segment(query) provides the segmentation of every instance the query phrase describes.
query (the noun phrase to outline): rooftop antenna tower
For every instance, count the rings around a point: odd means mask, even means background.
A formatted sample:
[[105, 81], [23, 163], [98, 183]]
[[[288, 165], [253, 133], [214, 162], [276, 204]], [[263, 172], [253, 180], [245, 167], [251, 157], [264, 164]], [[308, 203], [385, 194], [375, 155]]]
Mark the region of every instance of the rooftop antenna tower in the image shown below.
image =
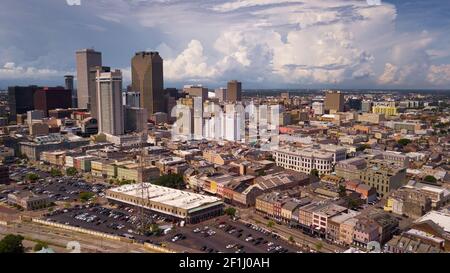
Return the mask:
[[145, 149], [145, 144], [147, 140], [148, 136], [147, 120], [145, 112], [143, 115], [138, 116], [142, 118], [136, 121], [138, 126], [137, 127], [138, 134], [140, 135], [139, 146], [139, 163], [138, 180], [140, 175], [140, 181], [138, 181], [140, 190], [141, 197], [140, 204], [137, 208], [138, 217], [137, 221], [138, 233], [143, 234], [148, 230], [149, 219], [145, 212], [145, 205], [148, 204], [149, 196], [148, 187], [145, 187], [144, 178], [144, 170], [145, 164], [144, 162], [146, 154]]

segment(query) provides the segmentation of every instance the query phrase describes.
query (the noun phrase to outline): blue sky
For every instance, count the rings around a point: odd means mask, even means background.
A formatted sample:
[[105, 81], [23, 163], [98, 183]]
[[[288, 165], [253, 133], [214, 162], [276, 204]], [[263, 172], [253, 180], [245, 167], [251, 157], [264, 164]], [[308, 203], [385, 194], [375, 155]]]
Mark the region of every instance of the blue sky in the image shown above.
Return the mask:
[[63, 74], [75, 73], [75, 53], [76, 49], [92, 47], [102, 52], [104, 65], [123, 70], [126, 83], [130, 78], [130, 60], [136, 50], [158, 50], [164, 59], [165, 87], [180, 87], [185, 84], [200, 83], [212, 87], [224, 86], [229, 79], [240, 79], [246, 88], [407, 88], [448, 89], [450, 84], [450, 2], [433, 0], [423, 1], [381, 1], [381, 5], [369, 5], [366, 0], [141, 0], [81, 0], [79, 5], [67, 5], [78, 0], [3, 0], [0, 12], [0, 88], [15, 84], [41, 84], [48, 85], [63, 84]]

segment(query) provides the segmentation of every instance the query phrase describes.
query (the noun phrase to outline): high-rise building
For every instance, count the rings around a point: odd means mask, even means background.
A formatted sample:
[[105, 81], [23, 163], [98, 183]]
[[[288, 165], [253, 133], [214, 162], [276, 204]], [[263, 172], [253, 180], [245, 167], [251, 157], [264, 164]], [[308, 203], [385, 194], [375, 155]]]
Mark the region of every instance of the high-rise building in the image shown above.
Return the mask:
[[362, 101], [361, 106], [361, 110], [362, 112], [366, 112], [367, 113], [372, 112], [372, 107], [373, 103], [370, 101]]
[[112, 135], [122, 135], [124, 132], [124, 118], [121, 93], [122, 87], [122, 74], [120, 70], [116, 70], [112, 72], [102, 72], [98, 69], [96, 78], [97, 86], [97, 96], [99, 132]]
[[[74, 76], [72, 75], [66, 75], [64, 76], [65, 80], [65, 87], [67, 90], [71, 90], [72, 92], [74, 89]], [[75, 93], [74, 95], [76, 95]]]
[[136, 132], [140, 133], [148, 131], [147, 130], [147, 122], [148, 118], [147, 116], [147, 112], [145, 109], [136, 107], [124, 106], [124, 119], [125, 123], [124, 126], [125, 132]]
[[201, 85], [186, 85], [188, 86], [184, 86], [183, 91], [185, 93], [192, 97], [200, 97], [204, 101], [208, 99], [208, 88], [206, 88]]
[[349, 110], [350, 109], [358, 111], [361, 110], [362, 104], [362, 103], [361, 99], [357, 98], [349, 98], [348, 103]]
[[41, 110], [32, 110], [27, 112], [27, 124], [30, 125], [33, 123], [33, 120], [42, 120], [44, 117], [45, 116], [43, 111]]
[[325, 102], [325, 110], [337, 112], [343, 112], [344, 110], [344, 94], [339, 91], [328, 91], [327, 93], [326, 91]]
[[10, 109], [9, 121], [16, 121], [16, 114], [24, 114], [28, 111], [34, 110], [34, 92], [42, 87], [34, 86], [14, 86], [8, 87], [8, 102]]
[[149, 116], [154, 113], [159, 112], [165, 112], [166, 110], [164, 97], [163, 76], [163, 61], [158, 52], [137, 52], [131, 61], [132, 73], [132, 90], [140, 92], [140, 101], [141, 99], [140, 107], [145, 108]]
[[237, 102], [242, 100], [242, 83], [238, 81], [234, 80], [230, 81], [229, 80], [227, 87], [227, 101], [232, 102]]
[[93, 67], [102, 65], [102, 57], [101, 52], [98, 52], [92, 49], [83, 49], [76, 52], [77, 79], [77, 95], [78, 107], [88, 109], [89, 105], [89, 98], [95, 96], [95, 85], [91, 86], [92, 82], [89, 79], [90, 69]]
[[111, 72], [111, 71], [110, 67], [102, 66], [94, 66], [89, 69], [89, 74], [88, 78], [89, 84], [89, 94], [93, 94], [89, 96], [88, 104], [88, 108], [91, 114], [91, 117], [98, 119], [98, 112], [97, 91], [96, 92], [97, 85], [96, 80], [97, 76], [97, 72], [103, 73], [104, 72]]
[[59, 87], [45, 87], [41, 89], [36, 90], [34, 94], [34, 109], [38, 110], [42, 110], [47, 117], [48, 115], [48, 111], [54, 109], [67, 109], [72, 107], [72, 99], [71, 90], [66, 89], [58, 86]]
[[139, 108], [140, 106], [140, 93], [138, 92], [128, 91], [122, 93], [122, 103], [124, 106], [135, 107]]
[[71, 90], [72, 103], [72, 107], [76, 108], [78, 104], [77, 100], [77, 96], [76, 91], [74, 88], [74, 76], [72, 75], [66, 75], [64, 76], [65, 82], [65, 89], [70, 90]]
[[324, 113], [324, 104], [321, 102], [316, 102], [312, 103], [312, 108], [314, 115], [323, 115]]

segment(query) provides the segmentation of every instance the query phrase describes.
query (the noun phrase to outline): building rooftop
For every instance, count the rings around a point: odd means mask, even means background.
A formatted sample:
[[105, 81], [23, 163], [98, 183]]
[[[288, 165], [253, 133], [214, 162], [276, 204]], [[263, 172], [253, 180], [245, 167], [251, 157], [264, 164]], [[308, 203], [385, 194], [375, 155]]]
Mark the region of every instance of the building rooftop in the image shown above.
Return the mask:
[[420, 223], [426, 221], [426, 220], [430, 220], [435, 223], [439, 226], [444, 229], [445, 232], [450, 233], [450, 213], [449, 209], [443, 209], [445, 210], [435, 211], [431, 211], [415, 221], [416, 223]]
[[218, 203], [222, 202], [221, 199], [214, 197], [198, 194], [180, 190], [159, 186], [148, 183], [141, 184], [134, 184], [124, 185], [117, 188], [109, 189], [109, 191], [114, 192], [125, 194], [134, 197], [148, 199], [153, 202], [158, 202], [167, 205], [188, 210], [195, 209], [202, 206]]

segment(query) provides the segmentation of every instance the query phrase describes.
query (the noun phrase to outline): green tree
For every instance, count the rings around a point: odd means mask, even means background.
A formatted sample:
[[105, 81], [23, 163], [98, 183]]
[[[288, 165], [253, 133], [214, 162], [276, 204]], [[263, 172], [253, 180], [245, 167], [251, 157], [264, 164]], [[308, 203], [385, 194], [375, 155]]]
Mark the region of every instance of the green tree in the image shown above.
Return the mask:
[[0, 242], [0, 253], [24, 253], [24, 248], [22, 242], [24, 239], [24, 237], [20, 235], [9, 234], [4, 237]]
[[319, 251], [323, 248], [323, 244], [320, 242], [315, 245], [317, 251]]
[[94, 197], [94, 193], [90, 192], [81, 192], [79, 195], [79, 197], [82, 202], [86, 202], [90, 200], [90, 199]]
[[316, 169], [312, 169], [310, 173], [313, 177], [314, 176], [319, 177], [319, 171]]
[[34, 173], [29, 173], [26, 175], [26, 179], [31, 182], [34, 182], [38, 180], [39, 178], [40, 180], [40, 176]]
[[269, 222], [268, 220], [267, 227], [272, 228], [275, 224], [275, 222], [271, 220]]
[[424, 177], [424, 181], [430, 183], [436, 184], [437, 183], [437, 179], [433, 176], [432, 175], [428, 175]]
[[58, 177], [62, 176], [62, 174], [61, 170], [55, 168], [51, 168], [50, 173], [51, 176], [54, 177]]
[[124, 185], [131, 184], [135, 183], [135, 180], [129, 180], [123, 179], [119, 181], [118, 182], [117, 184], [121, 186]]
[[294, 236], [290, 236], [289, 238], [289, 242], [294, 243], [295, 243], [295, 239], [292, 237]]
[[78, 170], [77, 169], [73, 167], [70, 167], [66, 169], [66, 175], [71, 176], [75, 176], [78, 172]]
[[149, 230], [153, 235], [157, 236], [161, 235], [163, 231], [162, 230], [157, 224], [154, 223], [149, 226]]
[[183, 189], [185, 188], [185, 184], [183, 178], [183, 176], [179, 174], [169, 174], [161, 176], [153, 182], [153, 184], [166, 187], [177, 189]]
[[405, 146], [411, 143], [411, 140], [407, 139], [400, 139], [399, 141], [398, 139], [398, 144], [402, 146]]
[[236, 209], [232, 207], [227, 207], [229, 208], [226, 208], [224, 212], [225, 212], [225, 214], [230, 216], [233, 217], [234, 217], [236, 213]]
[[34, 247], [33, 250], [36, 252], [42, 250], [44, 248], [48, 248], [48, 243], [41, 241], [37, 241], [37, 242]]

